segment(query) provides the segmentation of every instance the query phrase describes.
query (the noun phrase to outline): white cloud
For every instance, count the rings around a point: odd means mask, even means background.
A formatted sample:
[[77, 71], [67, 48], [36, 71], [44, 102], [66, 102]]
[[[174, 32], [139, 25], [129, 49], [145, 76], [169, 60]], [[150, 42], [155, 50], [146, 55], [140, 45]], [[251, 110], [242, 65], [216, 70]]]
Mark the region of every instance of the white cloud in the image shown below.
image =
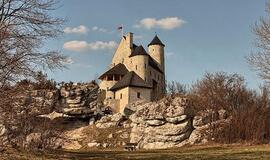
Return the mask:
[[168, 52], [164, 54], [166, 55], [165, 56], [168, 58], [175, 55], [175, 53], [173, 52]]
[[63, 48], [67, 50], [72, 51], [79, 52], [89, 50], [97, 50], [108, 49], [112, 49], [116, 48], [117, 44], [115, 41], [107, 41], [109, 42], [98, 41], [89, 43], [85, 41], [78, 41], [74, 40], [76, 41], [69, 41], [64, 43]]
[[133, 38], [136, 39], [143, 39], [143, 36], [141, 35], [134, 35]]
[[87, 34], [89, 30], [86, 26], [82, 25], [80, 25], [80, 26], [72, 28], [73, 27], [67, 27], [64, 29], [64, 33], [71, 34], [71, 33], [78, 34]]
[[158, 28], [168, 30], [174, 29], [182, 26], [185, 22], [183, 19], [176, 17], [167, 17], [165, 18], [160, 19], [150, 18], [145, 18], [139, 21], [139, 23], [134, 26], [137, 28], [143, 28], [147, 29]]
[[73, 59], [70, 57], [66, 57], [68, 58], [64, 59], [63, 63], [66, 65], [69, 65], [74, 63]]
[[95, 26], [93, 28], [92, 26], [92, 31], [104, 32], [108, 32], [107, 29], [102, 28]]

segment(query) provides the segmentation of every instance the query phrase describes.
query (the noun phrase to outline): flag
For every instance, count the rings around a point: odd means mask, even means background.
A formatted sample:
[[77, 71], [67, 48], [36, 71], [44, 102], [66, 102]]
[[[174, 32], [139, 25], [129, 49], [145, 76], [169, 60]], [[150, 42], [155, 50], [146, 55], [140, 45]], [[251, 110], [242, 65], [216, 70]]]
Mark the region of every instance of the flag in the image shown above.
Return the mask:
[[121, 32], [123, 38], [124, 33], [123, 24], [119, 26], [118, 25], [117, 30], [121, 31]]
[[122, 30], [123, 28], [122, 24], [121, 26], [118, 26], [117, 28], [118, 30]]

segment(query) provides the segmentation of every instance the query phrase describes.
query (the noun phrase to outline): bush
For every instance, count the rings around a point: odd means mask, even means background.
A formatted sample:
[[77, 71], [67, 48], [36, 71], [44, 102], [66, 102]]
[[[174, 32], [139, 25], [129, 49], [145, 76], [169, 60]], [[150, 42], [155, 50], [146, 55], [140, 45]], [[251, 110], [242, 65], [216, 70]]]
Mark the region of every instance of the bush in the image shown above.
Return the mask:
[[259, 94], [253, 90], [247, 89], [244, 80], [240, 75], [234, 74], [230, 75], [222, 72], [212, 74], [206, 73], [202, 80], [198, 81], [192, 88], [189, 96], [192, 102], [196, 112], [201, 111], [211, 110], [216, 113], [219, 109], [224, 109], [228, 112], [229, 116], [228, 123], [224, 123], [219, 125], [213, 122], [217, 120], [215, 119], [210, 120], [210, 132], [212, 137], [215, 141], [223, 143], [231, 143], [247, 141], [248, 142], [264, 143], [268, 143], [270, 139], [270, 113], [269, 102], [270, 104], [269, 88], [265, 86], [261, 88], [261, 94]]

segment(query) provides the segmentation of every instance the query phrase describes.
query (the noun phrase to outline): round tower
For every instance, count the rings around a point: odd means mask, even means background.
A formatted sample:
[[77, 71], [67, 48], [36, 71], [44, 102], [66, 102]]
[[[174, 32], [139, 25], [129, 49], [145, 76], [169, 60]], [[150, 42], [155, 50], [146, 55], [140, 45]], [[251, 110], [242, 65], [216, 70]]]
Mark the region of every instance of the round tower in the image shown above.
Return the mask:
[[137, 74], [144, 80], [147, 81], [148, 79], [148, 65], [149, 57], [147, 53], [143, 47], [143, 46], [140, 45], [135, 48], [134, 49], [130, 56], [129, 56], [132, 62], [132, 70]]
[[163, 72], [165, 71], [164, 56], [164, 49], [165, 45], [161, 42], [157, 35], [153, 38], [153, 39], [148, 45], [148, 51], [150, 56], [158, 63], [160, 68]]

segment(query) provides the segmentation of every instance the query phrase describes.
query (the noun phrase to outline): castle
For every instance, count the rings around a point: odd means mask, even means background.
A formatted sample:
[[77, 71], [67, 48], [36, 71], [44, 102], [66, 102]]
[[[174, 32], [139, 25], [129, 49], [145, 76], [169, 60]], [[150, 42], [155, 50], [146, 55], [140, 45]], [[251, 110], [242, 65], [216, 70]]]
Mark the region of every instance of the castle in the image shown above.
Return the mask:
[[148, 45], [148, 54], [145, 50], [142, 45], [138, 46], [133, 43], [133, 33], [128, 33], [123, 36], [118, 47], [115, 52], [108, 70], [98, 78], [101, 80], [100, 87], [104, 103], [111, 107], [115, 112], [123, 112], [124, 108], [127, 104], [135, 102], [140, 100], [147, 101], [154, 101], [159, 99], [163, 97], [165, 93], [165, 80], [164, 49], [165, 45], [161, 42], [157, 35], [153, 39]]

